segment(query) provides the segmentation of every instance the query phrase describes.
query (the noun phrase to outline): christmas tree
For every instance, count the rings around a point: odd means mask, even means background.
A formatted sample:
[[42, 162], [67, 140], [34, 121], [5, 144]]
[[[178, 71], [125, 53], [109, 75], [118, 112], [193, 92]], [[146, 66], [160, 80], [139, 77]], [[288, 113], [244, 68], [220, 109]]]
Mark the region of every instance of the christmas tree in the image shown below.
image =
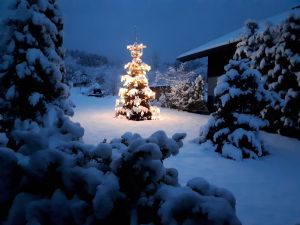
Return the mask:
[[155, 98], [155, 93], [150, 89], [148, 85], [148, 81], [146, 77], [146, 73], [150, 71], [151, 67], [148, 65], [142, 62], [141, 58], [143, 54], [143, 49], [147, 47], [142, 44], [133, 43], [135, 44], [127, 46], [127, 48], [131, 53], [132, 61], [125, 65], [125, 69], [127, 70], [127, 74], [122, 76], [121, 80], [123, 83], [123, 87], [119, 91], [120, 99], [117, 100], [115, 112], [117, 117], [125, 117], [130, 120], [137, 120], [135, 121], [145, 120], [158, 119], [159, 115], [159, 109], [156, 107], [151, 107], [149, 102]]

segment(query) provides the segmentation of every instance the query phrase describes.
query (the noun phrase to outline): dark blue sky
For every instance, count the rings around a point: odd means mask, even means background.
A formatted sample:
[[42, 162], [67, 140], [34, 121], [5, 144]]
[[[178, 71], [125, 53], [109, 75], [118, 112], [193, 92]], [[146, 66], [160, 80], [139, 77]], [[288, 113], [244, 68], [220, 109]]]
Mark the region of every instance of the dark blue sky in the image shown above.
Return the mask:
[[146, 58], [150, 59], [154, 54], [158, 54], [162, 60], [174, 60], [176, 56], [187, 50], [188, 50], [230, 31], [243, 26], [245, 20], [250, 18], [259, 20], [268, 17], [286, 10], [300, 3], [300, 1], [290, 0], [61, 0], [61, 5], [65, 14], [65, 20], [66, 46], [72, 48], [77, 48], [86, 49], [90, 51], [102, 53], [111, 57], [123, 59], [128, 57], [126, 45], [134, 41], [134, 26], [137, 26], [139, 40], [146, 44], [148, 47], [145, 51]]
[[[149, 61], [155, 53], [160, 56], [161, 60], [173, 61], [180, 54], [192, 48], [196, 47], [221, 35], [243, 26], [245, 20], [249, 18], [259, 20], [287, 10], [296, 5], [300, 4], [300, 0], [60, 0], [60, 4], [64, 14], [65, 22], [65, 46], [74, 49], [80, 49], [103, 54], [120, 60], [128, 59], [129, 56], [126, 49], [126, 45], [134, 41], [134, 26], [137, 26], [139, 40], [148, 46], [145, 52], [145, 56]], [[0, 0], [0, 13], [5, 7], [5, 2], [11, 2], [11, 0]]]

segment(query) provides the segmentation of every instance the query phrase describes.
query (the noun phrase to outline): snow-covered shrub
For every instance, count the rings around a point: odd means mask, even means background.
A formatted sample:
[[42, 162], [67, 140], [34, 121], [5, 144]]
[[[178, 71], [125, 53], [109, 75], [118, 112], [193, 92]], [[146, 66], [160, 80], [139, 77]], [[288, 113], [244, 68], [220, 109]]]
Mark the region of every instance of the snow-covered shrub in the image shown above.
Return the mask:
[[262, 107], [262, 100], [264, 99], [265, 93], [261, 80], [261, 74], [256, 70], [250, 68], [251, 62], [246, 59], [236, 61], [232, 59], [225, 68], [226, 72], [225, 74], [218, 78], [218, 82], [214, 92], [217, 104], [217, 111], [213, 113], [207, 124], [201, 128], [199, 142], [209, 141], [213, 143], [216, 151], [221, 153], [223, 156], [238, 160], [244, 158], [257, 158], [266, 154], [266, 151], [259, 136], [258, 132], [262, 127], [266, 126], [268, 122], [260, 118], [259, 114]]
[[[155, 106], [168, 108], [169, 107], [168, 102], [168, 100], [165, 92], [161, 92], [158, 98], [153, 100], [151, 103]], [[157, 91], [156, 94], [157, 96]]]
[[[98, 64], [95, 62], [94, 66], [87, 64], [80, 64], [78, 61], [82, 54], [90, 55], [90, 53], [82, 52], [77, 50], [73, 51], [74, 50], [67, 50], [65, 58], [66, 76], [66, 81], [70, 83], [74, 86], [86, 87], [89, 86], [95, 82], [100, 84], [106, 93], [112, 95], [116, 95], [118, 92], [120, 84], [120, 76], [122, 69], [119, 63], [109, 61], [109, 62], [105, 63], [105, 61], [101, 63], [101, 59]], [[106, 58], [106, 57], [98, 55], [99, 58], [103, 57]]]
[[172, 108], [188, 111], [194, 111], [207, 110], [206, 105], [204, 98], [205, 93], [204, 92], [204, 81], [201, 75], [198, 75], [195, 80], [190, 83], [186, 83], [178, 80], [177, 84], [171, 86], [171, 91], [170, 93], [166, 93], [167, 105]]
[[17, 153], [8, 148], [0, 147], [0, 222], [7, 225], [30, 224], [144, 224], [223, 224], [236, 225], [241, 224], [235, 214], [235, 199], [231, 193], [225, 189], [214, 187], [201, 178], [196, 178], [189, 181], [185, 187], [181, 187], [178, 183], [178, 174], [176, 169], [164, 167], [163, 161], [172, 155], [177, 154], [185, 134], [175, 134], [172, 138], [168, 138], [164, 132], [159, 131], [144, 140], [139, 134], [126, 133], [119, 139], [115, 139], [112, 144], [101, 143], [97, 146], [86, 145], [80, 142], [68, 142], [55, 149], [44, 148], [28, 154]]
[[87, 89], [82, 92], [82, 94], [89, 96], [99, 97], [103, 97], [105, 94], [105, 92], [102, 86], [98, 83], [93, 83], [92, 85], [87, 88]]
[[188, 111], [196, 111], [207, 110], [206, 105], [204, 98], [205, 94], [205, 84], [202, 76], [197, 74], [193, 71], [189, 71], [185, 69], [185, 63], [181, 63], [177, 68], [169, 67], [168, 71], [164, 74], [161, 74], [158, 70], [156, 73], [156, 83], [161, 83], [165, 85], [170, 87], [170, 92], [161, 93], [160, 97], [157, 101], [157, 105]]
[[54, 141], [57, 136], [56, 132], [60, 132], [60, 136], [68, 137], [73, 140], [78, 139], [83, 135], [83, 129], [69, 120], [68, 116], [73, 114], [73, 104], [69, 98], [69, 90], [67, 85], [62, 82], [65, 72], [63, 61], [63, 53], [62, 49], [63, 33], [62, 34], [63, 22], [62, 17], [58, 8], [57, 1], [49, 0], [34, 1], [24, 0], [16, 0], [13, 5], [14, 14], [5, 21], [9, 38], [7, 39], [6, 48], [3, 55], [0, 58], [0, 100], [1, 98], [0, 111], [1, 116], [0, 125], [0, 130], [6, 133], [9, 140], [8, 145], [17, 151], [22, 145], [23, 139], [32, 138], [32, 142], [41, 142], [44, 138], [38, 136], [44, 134], [50, 141], [52, 136]]
[[186, 67], [186, 63], [181, 63], [175, 67], [171, 66], [170, 65], [165, 73], [164, 72], [156, 71], [155, 76], [155, 80], [153, 83], [154, 86], [158, 85], [159, 86], [163, 85], [164, 86], [171, 86], [175, 84], [177, 83], [175, 82], [180, 82], [189, 83], [195, 80], [195, 78], [199, 75], [192, 70], [188, 70]]

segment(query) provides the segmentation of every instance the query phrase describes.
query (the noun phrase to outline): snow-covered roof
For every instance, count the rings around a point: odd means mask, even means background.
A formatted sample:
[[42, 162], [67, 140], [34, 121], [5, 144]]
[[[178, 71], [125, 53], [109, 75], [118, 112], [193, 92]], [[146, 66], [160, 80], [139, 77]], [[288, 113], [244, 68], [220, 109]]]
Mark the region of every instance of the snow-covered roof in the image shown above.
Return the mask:
[[[197, 54], [198, 58], [202, 57], [207, 56], [207, 55], [209, 51], [208, 50], [217, 48], [230, 44], [238, 42], [242, 34], [245, 32], [244, 27], [243, 27], [222, 36], [204, 44], [198, 47], [188, 51], [184, 53], [177, 57], [179, 60], [187, 57], [193, 55]], [[261, 21], [258, 22], [260, 29], [263, 29], [266, 25], [271, 24], [275, 25], [278, 24], [288, 17], [288, 15], [293, 14], [300, 14], [300, 8], [296, 7], [295, 8], [265, 19]]]

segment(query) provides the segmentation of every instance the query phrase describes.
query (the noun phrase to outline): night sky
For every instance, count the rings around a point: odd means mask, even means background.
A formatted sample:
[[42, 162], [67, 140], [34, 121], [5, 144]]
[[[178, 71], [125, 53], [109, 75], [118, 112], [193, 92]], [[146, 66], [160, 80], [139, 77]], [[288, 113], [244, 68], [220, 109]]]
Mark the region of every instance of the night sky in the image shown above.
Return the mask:
[[[102, 54], [114, 59], [123, 61], [128, 58], [129, 54], [126, 49], [127, 44], [134, 42], [135, 38], [134, 26], [137, 26], [138, 40], [142, 42], [148, 46], [145, 52], [146, 59], [150, 60], [154, 55], [158, 56], [163, 61], [173, 61], [180, 54], [190, 49], [198, 46], [228, 32], [243, 26], [245, 20], [250, 19], [259, 20], [280, 13], [289, 9], [293, 6], [300, 4], [300, 0], [60, 0], [60, 4], [64, 14], [65, 22], [65, 47], [73, 49], [79, 49]], [[0, 0], [0, 10], [2, 17], [5, 13], [6, 3], [12, 0]]]

